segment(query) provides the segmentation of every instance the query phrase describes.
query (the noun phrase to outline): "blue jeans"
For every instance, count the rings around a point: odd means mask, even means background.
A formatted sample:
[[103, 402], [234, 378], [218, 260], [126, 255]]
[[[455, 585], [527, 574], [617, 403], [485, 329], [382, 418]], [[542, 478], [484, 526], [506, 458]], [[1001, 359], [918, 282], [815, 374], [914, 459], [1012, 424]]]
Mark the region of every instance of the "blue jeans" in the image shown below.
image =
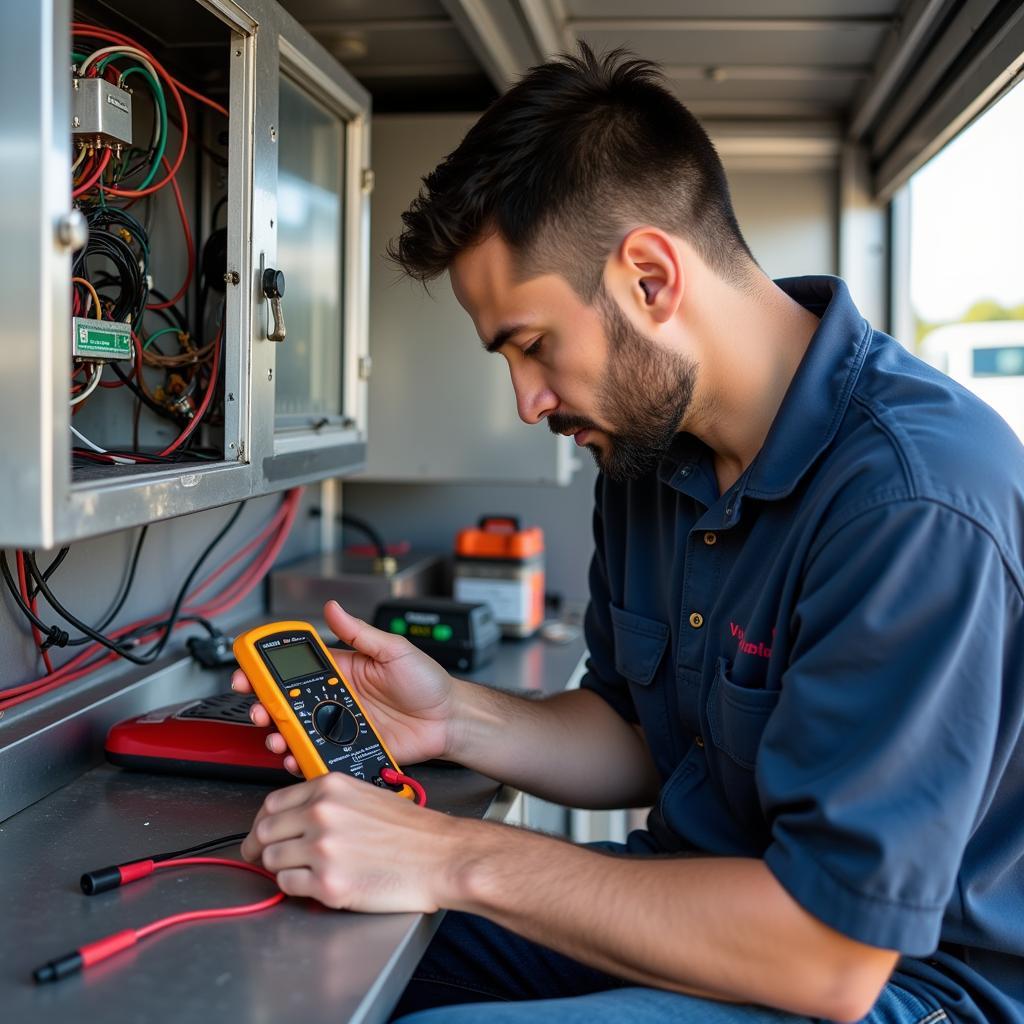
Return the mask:
[[[481, 917], [449, 911], [398, 1004], [392, 1020], [405, 1024], [638, 1024], [806, 1024], [811, 1019], [763, 1007], [716, 1002], [637, 985], [585, 965], [521, 937]], [[892, 983], [886, 987], [864, 1024], [945, 1024], [946, 1012], [935, 1009]]]

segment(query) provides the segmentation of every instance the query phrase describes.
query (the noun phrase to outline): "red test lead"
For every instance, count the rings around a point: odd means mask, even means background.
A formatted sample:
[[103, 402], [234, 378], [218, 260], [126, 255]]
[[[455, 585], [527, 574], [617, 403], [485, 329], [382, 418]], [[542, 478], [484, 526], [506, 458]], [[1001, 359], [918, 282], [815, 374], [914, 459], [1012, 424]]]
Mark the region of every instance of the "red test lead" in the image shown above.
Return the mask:
[[[98, 963], [163, 929], [179, 924], [195, 921], [246, 915], [268, 909], [284, 900], [286, 895], [278, 890], [274, 895], [258, 902], [231, 907], [185, 912], [161, 919], [137, 929], [123, 930], [82, 946], [35, 969], [33, 976], [37, 983], [55, 981]], [[157, 862], [149, 859], [90, 872], [82, 876], [82, 888], [88, 894], [102, 892], [146, 876], [157, 870], [195, 865], [211, 865], [245, 870], [268, 879], [276, 884], [275, 876], [267, 870], [252, 864], [214, 857], [188, 857]]]

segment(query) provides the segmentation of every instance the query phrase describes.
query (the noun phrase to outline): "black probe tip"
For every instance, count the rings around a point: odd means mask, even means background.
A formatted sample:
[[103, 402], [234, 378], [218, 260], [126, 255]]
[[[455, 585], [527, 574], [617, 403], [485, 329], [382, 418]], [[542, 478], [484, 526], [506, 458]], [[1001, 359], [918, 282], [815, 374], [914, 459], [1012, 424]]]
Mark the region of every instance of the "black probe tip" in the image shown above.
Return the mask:
[[37, 984], [55, 981], [81, 970], [84, 965], [83, 956], [76, 951], [61, 957], [50, 961], [34, 970], [33, 977]]
[[81, 876], [80, 882], [83, 892], [87, 895], [92, 895], [108, 891], [121, 886], [123, 879], [118, 866], [110, 866], [85, 873]]

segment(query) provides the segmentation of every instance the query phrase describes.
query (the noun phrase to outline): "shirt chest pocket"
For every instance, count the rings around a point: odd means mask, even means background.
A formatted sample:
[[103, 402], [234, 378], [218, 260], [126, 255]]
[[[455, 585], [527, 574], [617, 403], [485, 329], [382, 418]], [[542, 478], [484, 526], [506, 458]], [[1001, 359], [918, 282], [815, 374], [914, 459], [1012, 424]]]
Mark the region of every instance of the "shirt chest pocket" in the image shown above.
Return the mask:
[[614, 643], [614, 661], [616, 670], [628, 683], [635, 708], [656, 765], [665, 772], [672, 761], [670, 727], [669, 687], [663, 684], [659, 670], [663, 663], [670, 632], [668, 625], [612, 605], [610, 609]]
[[725, 800], [733, 814], [748, 828], [763, 833], [767, 842], [768, 825], [761, 810], [755, 779], [757, 757], [765, 727], [779, 700], [780, 691], [744, 687], [732, 682], [728, 660], [719, 657], [706, 705], [708, 731], [711, 741], [708, 752], [709, 767], [713, 776], [722, 789]]

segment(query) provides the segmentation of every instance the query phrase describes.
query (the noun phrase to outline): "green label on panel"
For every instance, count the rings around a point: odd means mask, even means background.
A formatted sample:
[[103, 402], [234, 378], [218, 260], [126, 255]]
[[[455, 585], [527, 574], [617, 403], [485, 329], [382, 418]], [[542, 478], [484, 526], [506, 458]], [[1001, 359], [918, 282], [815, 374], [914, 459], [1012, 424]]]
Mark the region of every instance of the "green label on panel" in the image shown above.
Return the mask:
[[448, 642], [452, 637], [453, 633], [452, 626], [445, 624], [439, 624], [434, 626], [433, 631], [433, 638], [439, 642]]
[[405, 635], [407, 631], [407, 626], [404, 618], [396, 617], [390, 621], [390, 631], [395, 634]]
[[132, 343], [130, 326], [126, 323], [75, 317], [73, 321], [73, 357], [83, 359], [110, 360], [124, 360], [132, 358]]

